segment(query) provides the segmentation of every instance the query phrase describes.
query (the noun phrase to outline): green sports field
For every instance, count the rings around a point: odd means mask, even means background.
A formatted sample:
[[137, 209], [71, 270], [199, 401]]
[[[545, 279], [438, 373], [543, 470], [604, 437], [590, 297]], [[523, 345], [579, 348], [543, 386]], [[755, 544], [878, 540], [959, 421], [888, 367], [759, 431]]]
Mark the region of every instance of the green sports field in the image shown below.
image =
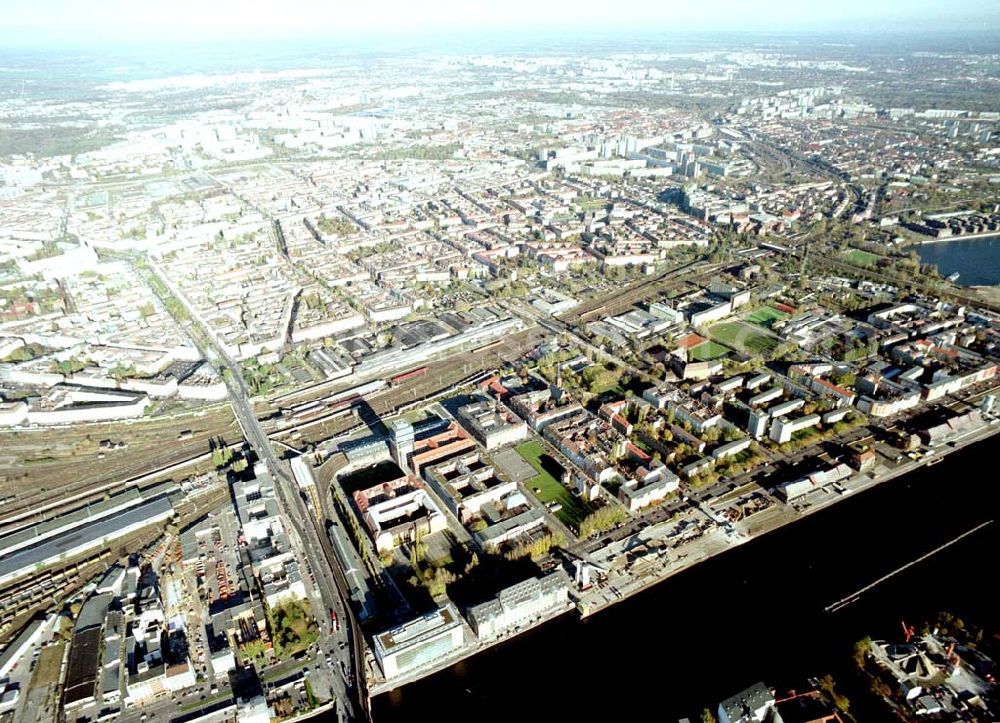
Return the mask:
[[[551, 468], [558, 465], [547, 453], [542, 444], [537, 441], [529, 441], [517, 446], [516, 450], [538, 473], [536, 477], [523, 483], [542, 503], [547, 505], [552, 502], [560, 503], [561, 507], [555, 514], [561, 521], [575, 529], [579, 529], [579, 524], [590, 511], [585, 503], [571, 494], [569, 490], [552, 475]], [[550, 469], [546, 469], [546, 461]]]
[[779, 310], [772, 306], [764, 306], [757, 309], [747, 317], [747, 320], [756, 325], [766, 328], [770, 328], [775, 322], [787, 318], [788, 314]]
[[712, 341], [707, 341], [699, 345], [690, 349], [688, 353], [688, 358], [692, 361], [707, 361], [720, 358], [728, 354], [731, 350], [727, 347]]
[[773, 351], [780, 343], [775, 339], [762, 333], [750, 325], [742, 322], [734, 321], [719, 324], [710, 328], [707, 332], [711, 338], [728, 346], [752, 354], [764, 354]]
[[882, 257], [872, 253], [857, 249], [851, 249], [845, 252], [845, 256], [850, 263], [865, 265], [875, 265]]

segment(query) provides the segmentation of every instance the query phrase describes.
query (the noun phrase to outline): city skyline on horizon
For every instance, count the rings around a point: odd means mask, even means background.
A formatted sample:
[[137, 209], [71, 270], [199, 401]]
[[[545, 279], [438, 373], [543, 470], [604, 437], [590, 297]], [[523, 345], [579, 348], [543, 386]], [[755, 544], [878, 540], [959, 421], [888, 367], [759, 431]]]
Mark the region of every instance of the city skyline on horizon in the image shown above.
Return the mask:
[[190, 0], [139, 5], [118, 0], [105, 0], [99, 13], [66, 0], [47, 0], [8, 10], [2, 40], [14, 46], [172, 43], [247, 40], [361, 40], [398, 39], [420, 41], [412, 36], [444, 37], [451, 33], [500, 34], [621, 33], [752, 32], [779, 33], [987, 32], [1000, 30], [1000, 10], [986, 0], [961, 0], [946, 4], [933, 0], [909, 3], [898, 0], [874, 4], [856, 0], [847, 0], [832, 7], [802, 7], [787, 0], [709, 0], [696, 6], [654, 3], [650, 0], [625, 0], [610, 13], [606, 5], [589, 0], [575, 3], [560, 1], [539, 6], [522, 0], [474, 9], [446, 0], [423, 4], [385, 0], [372, 7], [340, 7], [309, 0], [294, 0], [280, 9], [262, 2], [239, 3], [228, 0], [205, 7]]

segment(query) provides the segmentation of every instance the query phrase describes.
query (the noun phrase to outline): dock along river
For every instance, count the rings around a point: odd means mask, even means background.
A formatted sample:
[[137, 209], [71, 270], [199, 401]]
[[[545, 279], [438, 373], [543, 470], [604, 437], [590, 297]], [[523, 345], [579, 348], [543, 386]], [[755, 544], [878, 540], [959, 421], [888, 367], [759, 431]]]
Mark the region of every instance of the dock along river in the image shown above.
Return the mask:
[[695, 718], [704, 706], [715, 709], [720, 700], [760, 680], [772, 686], [802, 686], [805, 678], [830, 672], [844, 679], [848, 697], [861, 703], [848, 674], [854, 642], [867, 634], [877, 638], [898, 635], [901, 620], [918, 625], [944, 609], [996, 632], [1000, 623], [1000, 606], [990, 589], [1000, 543], [1000, 523], [990, 524], [899, 572], [833, 613], [824, 609], [997, 515], [999, 493], [995, 468], [999, 442], [994, 438], [954, 453], [939, 463], [878, 486], [684, 571], [583, 621], [573, 612], [425, 679], [372, 700], [375, 722], [427, 720], [631, 720]]

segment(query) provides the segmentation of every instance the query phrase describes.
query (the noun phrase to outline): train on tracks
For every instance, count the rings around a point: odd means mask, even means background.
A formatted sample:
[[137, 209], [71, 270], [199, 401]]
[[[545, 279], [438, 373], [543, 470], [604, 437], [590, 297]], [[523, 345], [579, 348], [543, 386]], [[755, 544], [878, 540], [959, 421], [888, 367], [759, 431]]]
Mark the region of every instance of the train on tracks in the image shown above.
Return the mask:
[[405, 372], [396, 375], [389, 378], [388, 382], [390, 386], [395, 387], [401, 383], [412, 379], [426, 375], [428, 368], [427, 366], [421, 366], [421, 367]]
[[346, 412], [355, 404], [368, 396], [388, 388], [389, 384], [386, 380], [379, 379], [363, 384], [338, 391], [324, 397], [299, 404], [281, 410], [283, 416], [298, 422], [309, 421], [319, 416], [325, 416], [341, 412]]
[[281, 416], [299, 423], [315, 420], [319, 417], [337, 417], [351, 413], [356, 404], [369, 396], [388, 389], [397, 387], [405, 382], [427, 375], [429, 366], [422, 366], [384, 379], [378, 379], [338, 391], [322, 397], [281, 409]]

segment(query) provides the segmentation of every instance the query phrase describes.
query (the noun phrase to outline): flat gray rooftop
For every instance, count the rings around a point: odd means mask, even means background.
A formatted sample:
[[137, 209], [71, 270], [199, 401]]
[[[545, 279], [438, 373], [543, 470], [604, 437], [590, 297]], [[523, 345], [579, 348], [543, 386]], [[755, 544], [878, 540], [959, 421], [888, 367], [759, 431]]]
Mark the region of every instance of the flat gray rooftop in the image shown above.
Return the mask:
[[22, 570], [29, 569], [65, 554], [77, 547], [89, 543], [95, 543], [107, 537], [114, 537], [117, 532], [141, 524], [145, 521], [155, 525], [157, 518], [173, 510], [169, 498], [161, 497], [118, 514], [80, 526], [66, 533], [55, 536], [36, 546], [22, 549], [12, 554], [0, 559], [0, 581]]

